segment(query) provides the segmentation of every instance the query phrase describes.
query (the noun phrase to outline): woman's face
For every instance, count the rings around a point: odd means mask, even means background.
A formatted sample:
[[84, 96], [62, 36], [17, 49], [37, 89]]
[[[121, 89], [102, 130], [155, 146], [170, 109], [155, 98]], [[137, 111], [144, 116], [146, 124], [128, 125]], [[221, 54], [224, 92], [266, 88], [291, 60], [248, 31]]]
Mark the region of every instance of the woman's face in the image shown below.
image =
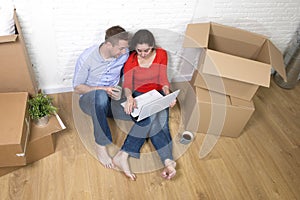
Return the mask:
[[150, 56], [153, 48], [155, 47], [151, 46], [148, 46], [150, 45], [143, 43], [145, 44], [137, 44], [135, 49], [138, 55], [139, 56], [143, 58], [146, 58]]

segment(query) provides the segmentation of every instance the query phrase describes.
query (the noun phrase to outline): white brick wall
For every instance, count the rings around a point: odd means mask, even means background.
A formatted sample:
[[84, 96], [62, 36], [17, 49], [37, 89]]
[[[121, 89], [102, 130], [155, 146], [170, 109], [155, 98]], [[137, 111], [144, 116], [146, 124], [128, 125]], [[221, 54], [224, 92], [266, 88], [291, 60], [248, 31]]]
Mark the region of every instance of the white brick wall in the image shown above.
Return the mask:
[[104, 37], [103, 33], [105, 29], [113, 25], [121, 25], [129, 31], [134, 31], [141, 28], [148, 28], [154, 31], [159, 44], [170, 52], [170, 69], [176, 69], [180, 60], [182, 37], [187, 23], [207, 21], [213, 21], [255, 32], [268, 36], [283, 53], [300, 21], [300, 0], [181, 0], [166, 1], [150, 0], [131, 0], [127, 1], [109, 0], [51, 0], [14, 0], [15, 5], [24, 34], [28, 50], [41, 88], [50, 93], [69, 91], [71, 87], [74, 67], [78, 55], [86, 48], [93, 44], [98, 42]]

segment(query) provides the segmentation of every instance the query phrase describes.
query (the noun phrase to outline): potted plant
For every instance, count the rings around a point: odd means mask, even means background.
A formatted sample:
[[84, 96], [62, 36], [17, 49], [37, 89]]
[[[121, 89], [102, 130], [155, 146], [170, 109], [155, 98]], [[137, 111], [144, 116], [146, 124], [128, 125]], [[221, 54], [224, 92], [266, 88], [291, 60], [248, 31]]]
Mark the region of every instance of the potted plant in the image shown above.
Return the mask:
[[29, 114], [31, 118], [38, 126], [44, 126], [48, 123], [49, 119], [49, 116], [55, 114], [57, 110], [57, 108], [52, 105], [52, 98], [42, 93], [38, 93], [37, 95], [32, 98], [28, 100], [29, 106]]

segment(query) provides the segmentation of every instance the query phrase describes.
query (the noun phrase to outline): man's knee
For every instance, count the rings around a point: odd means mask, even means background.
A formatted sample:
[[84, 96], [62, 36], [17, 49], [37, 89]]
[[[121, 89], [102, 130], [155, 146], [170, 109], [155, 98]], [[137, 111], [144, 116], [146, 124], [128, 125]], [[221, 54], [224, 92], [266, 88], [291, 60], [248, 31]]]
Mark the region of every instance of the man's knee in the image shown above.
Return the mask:
[[101, 90], [96, 90], [94, 94], [95, 96], [95, 104], [97, 108], [107, 108], [109, 102], [109, 98], [106, 92], [107, 91]]

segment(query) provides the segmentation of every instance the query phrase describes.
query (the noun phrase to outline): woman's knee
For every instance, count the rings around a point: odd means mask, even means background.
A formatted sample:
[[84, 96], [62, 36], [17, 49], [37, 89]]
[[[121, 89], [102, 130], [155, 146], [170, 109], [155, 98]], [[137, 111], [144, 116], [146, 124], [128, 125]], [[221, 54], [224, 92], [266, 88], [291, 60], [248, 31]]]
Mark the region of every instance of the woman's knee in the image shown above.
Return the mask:
[[160, 126], [165, 128], [168, 127], [169, 119], [169, 117], [168, 110], [165, 110], [161, 111], [158, 115], [158, 122]]

